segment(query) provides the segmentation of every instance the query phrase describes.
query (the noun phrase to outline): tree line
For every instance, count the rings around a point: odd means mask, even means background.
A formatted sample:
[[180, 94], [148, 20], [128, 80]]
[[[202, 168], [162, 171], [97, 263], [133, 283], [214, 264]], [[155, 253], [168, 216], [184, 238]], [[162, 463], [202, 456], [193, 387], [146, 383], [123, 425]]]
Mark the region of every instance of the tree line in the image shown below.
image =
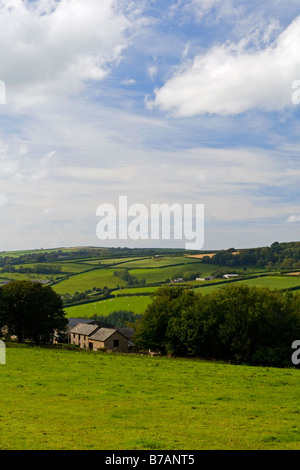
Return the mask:
[[62, 267], [60, 266], [52, 266], [40, 264], [38, 264], [33, 267], [26, 266], [22, 266], [22, 265], [17, 267], [11, 264], [6, 264], [1, 268], [1, 272], [4, 273], [16, 273], [33, 274], [31, 273], [38, 274], [61, 274], [62, 272]]
[[231, 285], [205, 295], [197, 294], [192, 290], [179, 287], [161, 287], [157, 292], [152, 302], [147, 308], [141, 319], [136, 322], [134, 341], [138, 347], [176, 356], [223, 360], [238, 364], [243, 364], [280, 367], [291, 366], [291, 346], [294, 340], [300, 339], [300, 295], [289, 292], [271, 291], [266, 288], [250, 287], [246, 285]]
[[226, 250], [220, 250], [213, 257], [206, 256], [202, 258], [202, 262], [222, 265], [234, 268], [235, 267], [243, 267], [247, 266], [260, 267], [267, 267], [267, 269], [280, 269], [284, 270], [295, 269], [300, 269], [300, 242], [289, 242], [283, 243], [275, 242], [269, 247], [264, 247], [245, 249], [237, 251], [233, 248]]

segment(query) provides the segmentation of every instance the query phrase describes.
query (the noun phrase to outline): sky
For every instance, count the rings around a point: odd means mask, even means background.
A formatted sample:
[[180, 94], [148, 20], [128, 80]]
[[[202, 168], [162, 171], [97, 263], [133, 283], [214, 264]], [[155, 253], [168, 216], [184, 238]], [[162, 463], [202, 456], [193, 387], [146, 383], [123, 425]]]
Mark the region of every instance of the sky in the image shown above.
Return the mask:
[[128, 197], [128, 205], [141, 204], [150, 209], [152, 204], [204, 205], [204, 250], [268, 246], [274, 242], [298, 241], [300, 224], [300, 163], [300, 5], [298, 0], [252, 0], [8, 0], [0, 1], [0, 251], [79, 246], [184, 247], [183, 240], [100, 240], [96, 234], [98, 205], [111, 204], [118, 210], [119, 196]]

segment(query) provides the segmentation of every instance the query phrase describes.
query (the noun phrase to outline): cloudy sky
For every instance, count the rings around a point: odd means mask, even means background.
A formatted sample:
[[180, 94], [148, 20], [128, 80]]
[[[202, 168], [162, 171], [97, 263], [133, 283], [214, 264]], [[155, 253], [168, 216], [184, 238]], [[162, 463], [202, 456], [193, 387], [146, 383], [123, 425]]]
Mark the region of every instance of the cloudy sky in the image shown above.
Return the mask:
[[[153, 246], [152, 242], [123, 240], [101, 242], [96, 236], [97, 206], [107, 203], [118, 207], [119, 196], [127, 196], [129, 205], [138, 204], [205, 204], [204, 249], [239, 248], [269, 245], [275, 241], [299, 241], [300, 217], [299, 189], [300, 175], [300, 0], [163, 0], [0, 0], [0, 221], [0, 250], [11, 250], [85, 245], [100, 246]], [[154, 246], [185, 246], [179, 240], [163, 241], [155, 241]]]

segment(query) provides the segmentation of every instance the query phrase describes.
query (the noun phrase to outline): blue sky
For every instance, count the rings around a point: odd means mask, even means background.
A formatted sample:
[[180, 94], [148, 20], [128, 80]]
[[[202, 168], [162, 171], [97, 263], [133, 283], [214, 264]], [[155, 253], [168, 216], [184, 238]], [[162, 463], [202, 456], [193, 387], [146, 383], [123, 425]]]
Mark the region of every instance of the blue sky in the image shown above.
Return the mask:
[[129, 241], [101, 242], [96, 236], [96, 209], [102, 202], [117, 205], [119, 196], [126, 195], [130, 204], [205, 204], [205, 241], [203, 249], [239, 248], [269, 245], [275, 241], [299, 240], [300, 214], [299, 193], [300, 105], [291, 99], [297, 89], [291, 87], [300, 77], [300, 1], [188, 0], [100, 0], [0, 0], [0, 78], [6, 85], [6, 103], [0, 105], [0, 250], [7, 250], [86, 245], [99, 246], [185, 246], [178, 241], [162, 242]]

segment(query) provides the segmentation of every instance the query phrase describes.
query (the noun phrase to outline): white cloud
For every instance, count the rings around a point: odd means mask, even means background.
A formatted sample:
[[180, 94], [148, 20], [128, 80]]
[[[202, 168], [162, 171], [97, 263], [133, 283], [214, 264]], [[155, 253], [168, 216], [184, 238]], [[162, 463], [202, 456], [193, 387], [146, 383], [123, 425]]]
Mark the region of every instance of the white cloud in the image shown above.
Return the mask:
[[300, 222], [300, 215], [290, 215], [292, 216], [288, 217], [287, 222], [290, 223], [295, 223]]
[[124, 79], [121, 83], [122, 84], [128, 86], [134, 85], [136, 82], [136, 80], [132, 78], [126, 78], [128, 79]]
[[187, 11], [191, 11], [195, 14], [197, 19], [200, 20], [206, 14], [216, 7], [221, 10], [219, 13], [220, 16], [225, 16], [233, 13], [234, 9], [231, 0], [191, 0], [184, 6]]
[[28, 144], [24, 144], [21, 140], [12, 139], [5, 144], [0, 141], [0, 183], [2, 187], [6, 184], [8, 188], [15, 182], [25, 181], [26, 183], [45, 179], [50, 174], [55, 164], [54, 152], [50, 152], [45, 155], [42, 154], [34, 155], [31, 148]]
[[266, 111], [280, 111], [293, 106], [292, 99], [292, 84], [300, 75], [300, 17], [298, 17], [280, 34], [275, 42], [260, 50], [247, 49], [247, 41], [243, 40], [236, 44], [230, 43], [214, 46], [205, 54], [196, 56], [193, 61], [184, 63], [163, 87], [155, 90], [155, 96], [153, 101], [147, 101], [148, 107], [157, 107], [177, 117], [184, 117], [202, 114], [237, 115], [252, 109], [260, 109]]
[[156, 65], [150, 65], [149, 67], [148, 65], [147, 71], [148, 75], [152, 81], [153, 81], [158, 72], [158, 69]]
[[133, 27], [128, 15], [123, 14], [116, 6], [115, 0], [62, 0], [58, 2], [53, 0], [37, 0], [33, 2], [25, 2], [21, 0], [0, 1], [0, 36], [1, 48], [0, 52], [1, 74], [1, 79], [5, 82], [7, 90], [7, 103], [16, 104], [20, 107], [43, 103], [57, 98], [81, 91], [85, 80], [101, 80], [107, 75], [111, 66], [120, 60], [123, 49], [128, 46], [128, 33]]

